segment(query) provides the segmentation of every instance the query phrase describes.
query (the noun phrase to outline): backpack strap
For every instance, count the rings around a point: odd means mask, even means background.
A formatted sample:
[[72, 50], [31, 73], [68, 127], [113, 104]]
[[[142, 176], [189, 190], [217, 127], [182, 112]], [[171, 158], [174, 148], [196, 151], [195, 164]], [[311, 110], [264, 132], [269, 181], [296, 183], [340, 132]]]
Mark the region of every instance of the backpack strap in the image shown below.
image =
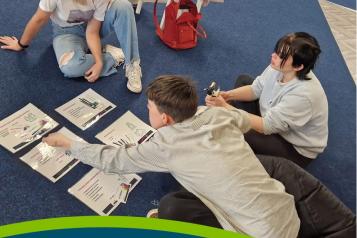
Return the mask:
[[162, 32], [161, 28], [160, 27], [158, 22], [157, 11], [157, 6], [158, 0], [155, 0], [153, 14], [154, 26], [155, 24], [156, 31], [160, 31]]
[[197, 26], [195, 29], [194, 25], [193, 27], [191, 23], [187, 22], [187, 23], [190, 27], [191, 28], [196, 32], [197, 36], [201, 37], [201, 38], [205, 39], [207, 38], [207, 34], [204, 29], [200, 24], [197, 24]]

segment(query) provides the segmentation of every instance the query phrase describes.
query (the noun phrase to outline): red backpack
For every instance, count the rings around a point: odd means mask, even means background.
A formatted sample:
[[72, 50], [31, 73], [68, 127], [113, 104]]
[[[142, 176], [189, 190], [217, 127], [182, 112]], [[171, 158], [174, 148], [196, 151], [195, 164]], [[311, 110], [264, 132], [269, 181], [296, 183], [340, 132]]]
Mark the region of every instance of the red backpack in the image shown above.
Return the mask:
[[[195, 47], [197, 44], [197, 36], [204, 38], [208, 38], [204, 30], [198, 23], [201, 18], [201, 14], [197, 10], [197, 6], [190, 0], [179, 0], [178, 3], [173, 0], [166, 6], [165, 11], [165, 18], [164, 22], [163, 29], [160, 28], [156, 12], [158, 0], [156, 0], [154, 6], [154, 22], [156, 30], [156, 33], [159, 37], [165, 44], [171, 48], [176, 49], [187, 49]], [[180, 9], [182, 13], [178, 18], [177, 15]]]

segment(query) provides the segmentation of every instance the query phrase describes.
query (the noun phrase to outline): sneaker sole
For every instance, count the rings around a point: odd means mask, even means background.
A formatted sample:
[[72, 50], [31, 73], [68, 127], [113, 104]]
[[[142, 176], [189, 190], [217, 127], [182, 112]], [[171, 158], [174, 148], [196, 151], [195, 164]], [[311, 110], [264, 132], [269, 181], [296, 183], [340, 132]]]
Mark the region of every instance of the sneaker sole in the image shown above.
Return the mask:
[[136, 93], [141, 93], [142, 91], [142, 87], [141, 89], [133, 88], [129, 83], [128, 81], [127, 86], [127, 87], [131, 92]]
[[151, 218], [152, 215], [156, 213], [157, 214], [158, 213], [158, 209], [152, 209], [147, 213], [146, 217], [149, 218]]
[[[112, 48], [113, 50], [117, 50], [114, 48], [119, 48], [108, 44], [104, 46], [103, 49], [103, 53], [108, 53], [110, 54], [107, 49], [108, 48]], [[121, 61], [118, 61], [118, 65], [115, 67], [117, 67], [123, 64], [125, 60], [125, 58], [124, 53], [123, 53], [123, 57], [119, 60]], [[120, 47], [119, 50], [120, 48], [122, 52], [123, 52], [122, 50]]]

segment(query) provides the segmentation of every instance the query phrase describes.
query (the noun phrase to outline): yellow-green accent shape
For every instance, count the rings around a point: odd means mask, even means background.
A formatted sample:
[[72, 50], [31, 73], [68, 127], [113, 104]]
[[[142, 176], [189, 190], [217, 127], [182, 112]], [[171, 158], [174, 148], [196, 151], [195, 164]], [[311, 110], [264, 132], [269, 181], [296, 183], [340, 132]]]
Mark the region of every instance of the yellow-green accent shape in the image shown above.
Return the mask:
[[248, 236], [237, 233], [211, 227], [188, 223], [161, 219], [152, 219], [141, 217], [115, 216], [99, 217], [101, 216], [81, 216], [79, 217], [68, 217], [44, 219], [23, 222], [1, 226], [0, 227], [0, 237], [4, 237], [43, 231], [79, 228], [123, 228], [140, 229], [164, 231], [210, 238], [247, 238]]

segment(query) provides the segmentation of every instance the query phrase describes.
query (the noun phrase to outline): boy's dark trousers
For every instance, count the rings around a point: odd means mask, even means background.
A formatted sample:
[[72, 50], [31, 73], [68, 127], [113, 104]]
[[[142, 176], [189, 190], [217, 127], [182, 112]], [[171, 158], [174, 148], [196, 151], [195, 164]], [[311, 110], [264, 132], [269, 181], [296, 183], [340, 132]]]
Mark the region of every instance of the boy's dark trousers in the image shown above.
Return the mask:
[[213, 227], [222, 228], [214, 214], [210, 210], [207, 206], [203, 203], [193, 194], [183, 188], [179, 191], [170, 193], [166, 195], [160, 200], [158, 212], [158, 218], [165, 219], [187, 222], [198, 224], [205, 225]]

